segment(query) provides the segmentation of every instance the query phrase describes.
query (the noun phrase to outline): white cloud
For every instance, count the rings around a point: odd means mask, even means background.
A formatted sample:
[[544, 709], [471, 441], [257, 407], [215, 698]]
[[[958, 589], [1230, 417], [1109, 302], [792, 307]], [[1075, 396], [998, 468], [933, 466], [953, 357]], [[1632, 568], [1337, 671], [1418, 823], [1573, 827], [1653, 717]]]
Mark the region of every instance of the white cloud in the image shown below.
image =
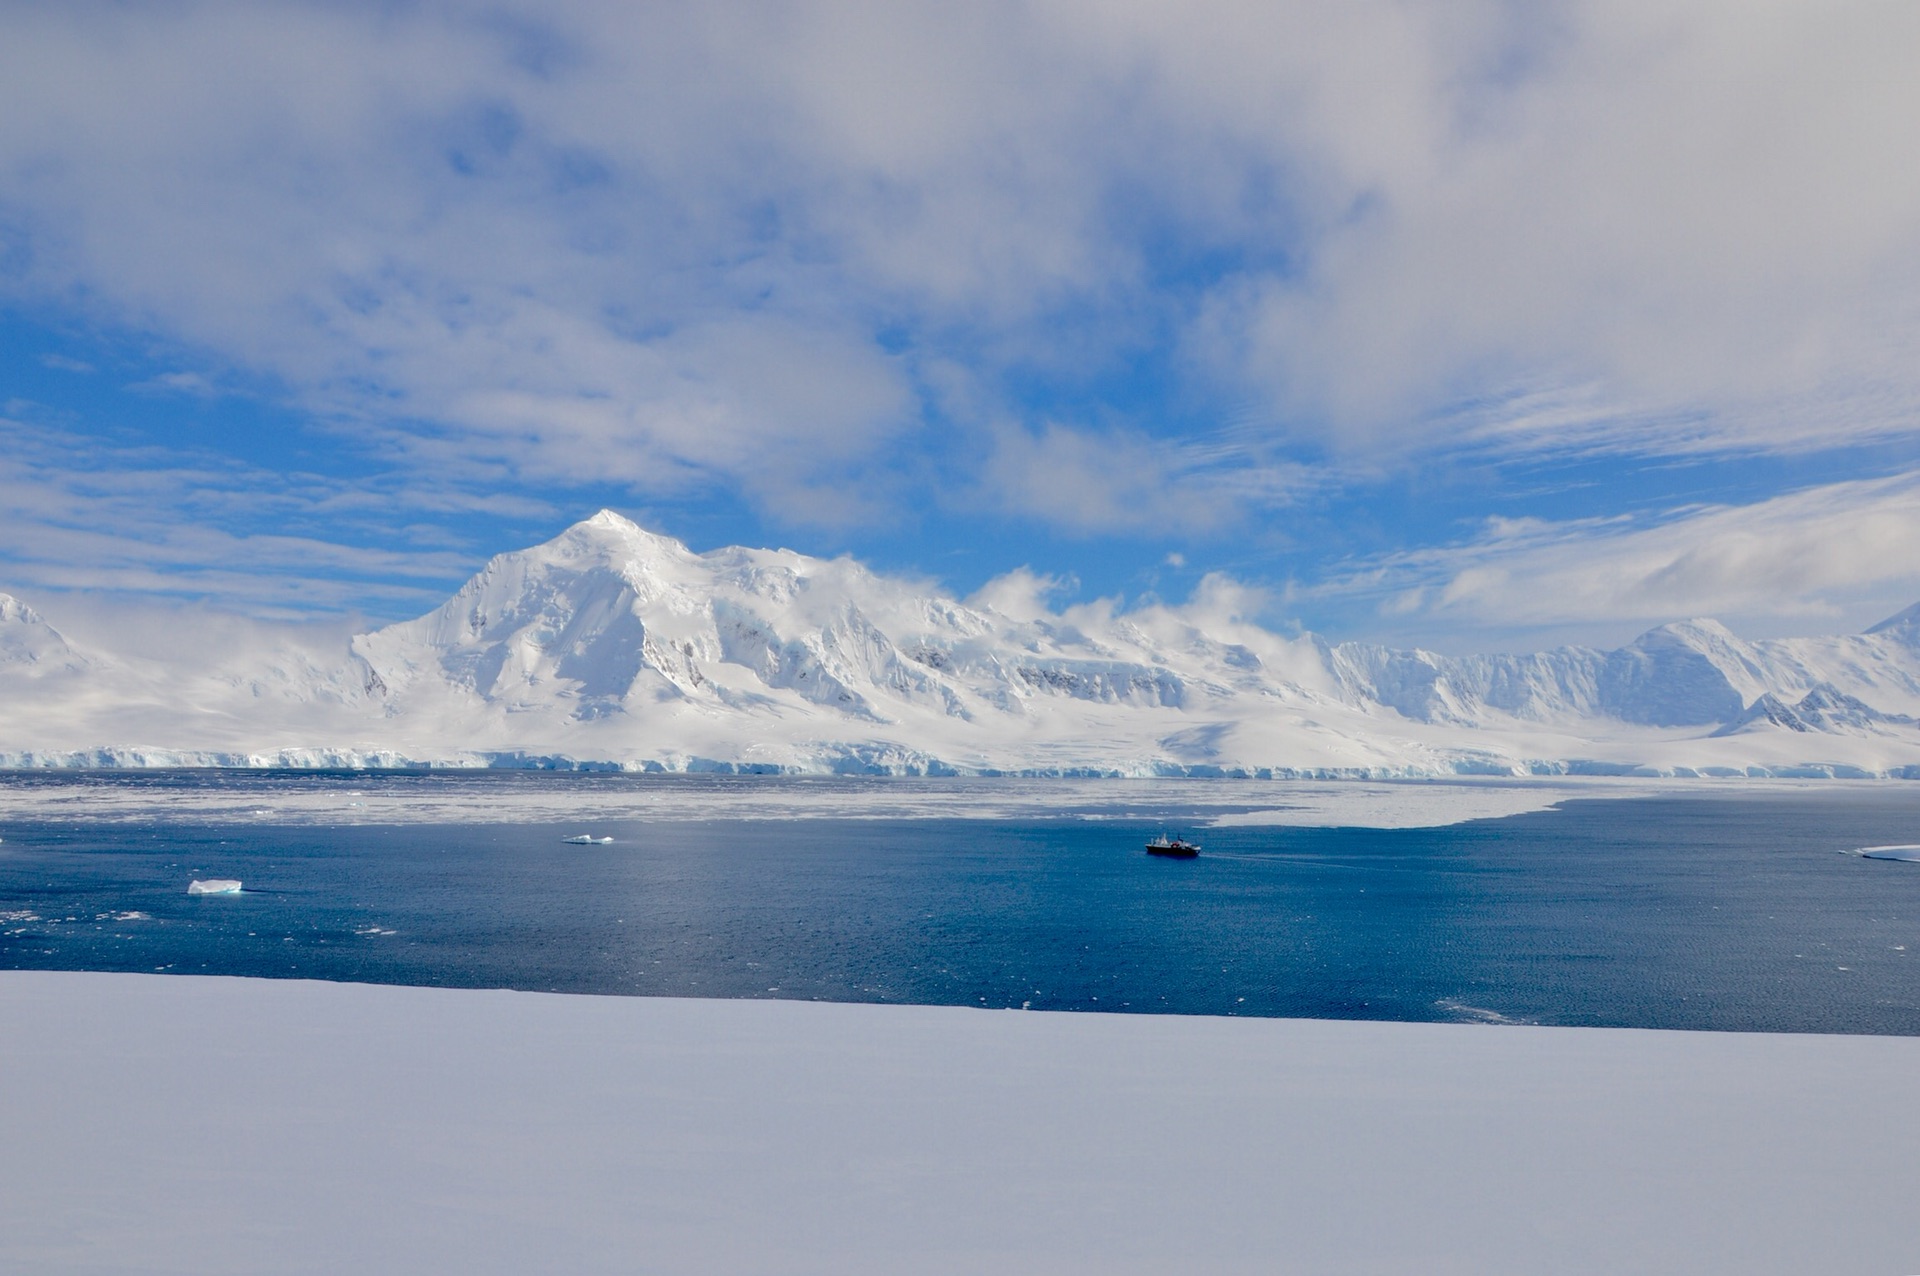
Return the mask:
[[[0, 127], [0, 205], [28, 263], [15, 296], [74, 301], [110, 320], [143, 325], [290, 384], [308, 405], [396, 435], [458, 433], [469, 457], [503, 459], [534, 477], [628, 481], [641, 490], [670, 487], [700, 473], [773, 488], [867, 449], [914, 416], [901, 371], [842, 308], [844, 287], [816, 296], [786, 237], [757, 233], [751, 217], [782, 198], [782, 179], [701, 118], [697, 32], [619, 29], [626, 19], [578, 6], [558, 38], [584, 40], [593, 54], [548, 75], [527, 69], [506, 30], [452, 11], [198, 4], [163, 11], [77, 8], [18, 15], [0, 78], [14, 87]], [[713, 83], [735, 97], [751, 88], [722, 72]]]
[[1382, 611], [1428, 629], [1487, 633], [1579, 629], [1591, 632], [1707, 615], [1734, 623], [1744, 632], [1824, 632], [1871, 623], [1920, 599], [1920, 473], [1891, 478], [1823, 485], [1744, 505], [1708, 506], [1669, 511], [1658, 519], [1618, 518], [1570, 521], [1492, 519], [1474, 541], [1445, 549], [1402, 554], [1325, 587], [1327, 595], [1354, 594], [1378, 598]]
[[0, 418], [0, 590], [22, 594], [38, 606], [55, 592], [92, 591], [194, 599], [259, 615], [301, 616], [371, 607], [391, 617], [427, 610], [476, 565], [472, 554], [448, 547], [443, 533], [397, 521], [424, 510], [551, 516], [525, 498], [473, 495], [422, 484], [408, 490], [388, 483], [350, 483], [314, 474], [274, 473], [205, 452], [110, 446], [54, 427]]
[[1251, 510], [1283, 504], [1307, 482], [1305, 468], [1263, 458], [1225, 436], [1172, 442], [1125, 430], [1094, 431], [1048, 424], [1035, 431], [1008, 425], [997, 431], [985, 467], [986, 498], [1004, 512], [1084, 533], [1126, 533], [1147, 538], [1217, 531], [1240, 520]]
[[995, 611], [1016, 621], [1025, 622], [1056, 619], [1048, 599], [1074, 587], [1073, 582], [1061, 578], [1039, 574], [1024, 566], [988, 581], [966, 600], [970, 605]]
[[129, 387], [135, 391], [178, 394], [204, 399], [217, 397], [221, 392], [218, 386], [209, 378], [199, 373], [187, 371], [175, 371], [161, 374]]
[[[1920, 172], [1900, 158], [1920, 150], [1920, 92], [1910, 72], [1920, 13], [1903, 6], [1594, 4], [1560, 6], [1503, 77], [1475, 69], [1513, 29], [1494, 23], [1463, 43], [1430, 36], [1416, 50], [1411, 74], [1366, 82], [1387, 100], [1375, 112], [1397, 122], [1394, 146], [1332, 121], [1306, 139], [1350, 208], [1313, 237], [1301, 277], [1238, 278], [1217, 293], [1207, 328], [1232, 367], [1295, 410], [1391, 437], [1393, 424], [1450, 401], [1522, 384], [1577, 387], [1587, 402], [1582, 437], [1659, 451], [1669, 442], [1771, 448], [1911, 431], [1920, 388], [1909, 353], [1920, 330]], [[1555, 421], [1508, 420], [1508, 436], [1557, 444]]]

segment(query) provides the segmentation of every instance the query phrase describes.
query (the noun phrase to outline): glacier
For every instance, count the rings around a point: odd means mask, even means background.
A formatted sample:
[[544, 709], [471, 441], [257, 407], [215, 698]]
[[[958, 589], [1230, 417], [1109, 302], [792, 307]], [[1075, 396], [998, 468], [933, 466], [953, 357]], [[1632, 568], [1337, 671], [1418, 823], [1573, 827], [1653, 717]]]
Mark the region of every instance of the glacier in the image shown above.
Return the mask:
[[1667, 623], [1612, 651], [1573, 646], [1529, 654], [1448, 655], [1273, 632], [1213, 606], [1087, 604], [1058, 611], [983, 597], [963, 602], [926, 583], [880, 575], [854, 560], [735, 546], [701, 553], [604, 510], [542, 545], [498, 555], [437, 610], [321, 650], [294, 642], [195, 665], [84, 649], [20, 599], [0, 594], [0, 765], [12, 767], [486, 767], [866, 775], [1214, 776], [1389, 779], [1458, 775], [1920, 777], [1920, 605], [1853, 636], [1744, 640], [1709, 618]]

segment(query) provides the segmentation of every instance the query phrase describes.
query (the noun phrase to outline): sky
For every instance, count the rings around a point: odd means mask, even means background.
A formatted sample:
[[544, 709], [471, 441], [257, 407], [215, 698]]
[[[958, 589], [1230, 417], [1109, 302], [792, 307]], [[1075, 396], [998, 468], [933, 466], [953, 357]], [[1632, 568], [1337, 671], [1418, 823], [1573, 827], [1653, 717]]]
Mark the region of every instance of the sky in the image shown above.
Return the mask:
[[1465, 651], [1620, 641], [1663, 621], [1709, 614], [1752, 636], [1857, 630], [1920, 599], [1920, 15], [1901, 3], [1225, 3], [721, 4], [0, 1], [0, 587], [43, 609], [164, 606], [357, 626], [426, 612], [491, 555], [537, 542], [606, 506], [703, 550], [738, 543], [853, 557], [967, 595], [1018, 569], [1057, 583], [1056, 599], [1179, 600], [1223, 574], [1270, 626]]

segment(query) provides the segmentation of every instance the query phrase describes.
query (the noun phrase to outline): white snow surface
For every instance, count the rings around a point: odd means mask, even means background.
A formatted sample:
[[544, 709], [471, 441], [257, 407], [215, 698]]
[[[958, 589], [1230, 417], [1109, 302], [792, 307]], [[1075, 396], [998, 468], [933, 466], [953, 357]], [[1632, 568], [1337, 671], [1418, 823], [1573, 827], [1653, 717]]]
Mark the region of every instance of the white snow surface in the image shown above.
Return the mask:
[[428, 616], [359, 635], [335, 652], [295, 645], [202, 668], [80, 650], [19, 601], [0, 594], [0, 765], [362, 767], [442, 765], [825, 773], [1392, 778], [1471, 774], [1920, 777], [1920, 606], [1854, 636], [1745, 641], [1709, 619], [1663, 625], [1614, 652], [1572, 647], [1534, 654], [1455, 657], [1272, 633], [1234, 615], [1229, 590], [1206, 587], [1187, 605], [1045, 607], [958, 601], [921, 582], [883, 577], [850, 560], [735, 547], [700, 554], [605, 510], [539, 547], [501, 555]]
[[1899, 1273], [1920, 1271], [1920, 1234], [1912, 1225], [1911, 1150], [1920, 1140], [1920, 1106], [1908, 1101], [1920, 1039], [1102, 1015], [782, 1002], [619, 998], [101, 973], [0, 972], [1, 1271], [47, 1273], [796, 1273], [1474, 1273]]
[[[1044, 818], [1145, 822], [1180, 827], [1237, 825], [1392, 828], [1434, 827], [1543, 810], [1570, 799], [1632, 798], [1674, 791], [1675, 781], [1568, 777], [1518, 779], [1473, 777], [1401, 781], [1289, 781], [1282, 785], [1254, 780], [996, 778], [631, 776], [608, 783], [590, 776], [577, 783], [518, 783], [519, 777], [458, 770], [436, 774], [431, 785], [375, 774], [353, 779], [291, 772], [270, 783], [157, 790], [95, 782], [87, 775], [0, 786], [0, 822], [58, 824], [128, 823], [389, 825], [494, 822], [550, 825], [571, 840], [579, 822], [771, 821], [872, 819], [1021, 820]], [[1852, 781], [1748, 780], [1719, 782], [1715, 793], [1765, 788], [1832, 789]]]

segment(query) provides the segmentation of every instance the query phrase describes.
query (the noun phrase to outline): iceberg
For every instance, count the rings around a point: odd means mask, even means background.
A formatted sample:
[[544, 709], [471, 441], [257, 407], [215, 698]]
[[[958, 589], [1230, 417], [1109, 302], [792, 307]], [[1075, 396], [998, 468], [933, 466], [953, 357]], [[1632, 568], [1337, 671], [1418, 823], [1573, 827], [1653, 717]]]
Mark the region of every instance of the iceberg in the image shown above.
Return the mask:
[[188, 891], [188, 895], [241, 894], [242, 881], [232, 879], [217, 879], [199, 880], [191, 881]]
[[610, 836], [596, 838], [590, 834], [582, 833], [562, 839], [566, 844], [591, 845], [602, 845], [611, 844], [614, 839]]

